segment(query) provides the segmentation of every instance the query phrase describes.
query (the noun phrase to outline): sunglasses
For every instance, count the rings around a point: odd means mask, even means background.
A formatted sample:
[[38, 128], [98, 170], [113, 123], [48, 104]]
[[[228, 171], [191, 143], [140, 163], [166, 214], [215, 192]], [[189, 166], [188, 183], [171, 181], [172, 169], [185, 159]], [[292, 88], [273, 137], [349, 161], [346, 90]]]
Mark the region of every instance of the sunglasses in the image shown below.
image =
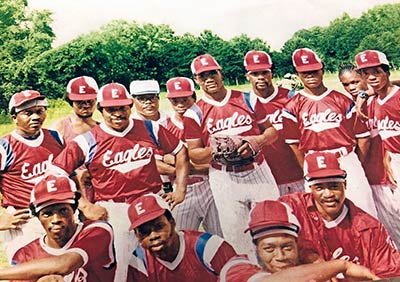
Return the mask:
[[155, 94], [150, 94], [152, 95], [136, 95], [134, 98], [141, 103], [145, 103], [147, 101], [154, 102], [158, 100], [159, 98], [159, 96]]

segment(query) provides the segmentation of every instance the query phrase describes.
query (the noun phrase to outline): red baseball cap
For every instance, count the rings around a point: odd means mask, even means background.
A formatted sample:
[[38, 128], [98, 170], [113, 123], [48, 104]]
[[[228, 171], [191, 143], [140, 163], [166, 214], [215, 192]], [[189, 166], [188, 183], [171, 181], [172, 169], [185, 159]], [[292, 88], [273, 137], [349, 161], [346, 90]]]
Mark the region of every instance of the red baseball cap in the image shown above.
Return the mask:
[[246, 70], [250, 72], [262, 71], [271, 69], [272, 65], [272, 61], [270, 56], [265, 52], [263, 51], [259, 51], [254, 50], [247, 52], [244, 59], [244, 65]]
[[295, 50], [292, 56], [292, 61], [295, 68], [297, 72], [303, 72], [314, 71], [319, 70], [323, 68], [323, 66], [322, 62], [316, 53], [312, 50], [308, 48], [301, 48], [296, 50]]
[[254, 207], [250, 212], [250, 217], [248, 227], [244, 232], [250, 231], [253, 239], [257, 239], [263, 237], [267, 235], [283, 233], [291, 235], [297, 237], [300, 230], [300, 225], [297, 218], [293, 213], [292, 209], [286, 204], [282, 202], [278, 201], [267, 200], [262, 202], [257, 203]]
[[193, 74], [197, 75], [203, 72], [214, 70], [220, 70], [222, 69], [215, 59], [210, 55], [208, 54], [205, 54], [198, 56], [192, 61], [191, 66], [191, 70]]
[[11, 112], [14, 107], [17, 114], [20, 111], [36, 106], [42, 106], [47, 107], [48, 103], [44, 95], [41, 95], [38, 91], [32, 90], [25, 90], [14, 94], [11, 98], [9, 102], [9, 111]]
[[166, 97], [169, 98], [188, 97], [192, 96], [195, 89], [193, 80], [185, 77], [176, 77], [168, 80], [166, 84], [167, 92], [167, 93]]
[[96, 99], [97, 93], [99, 89], [97, 84], [94, 78], [86, 76], [82, 76], [71, 79], [68, 84], [67, 87], [68, 98], [72, 101], [76, 101], [91, 100]]
[[133, 101], [131, 96], [128, 92], [124, 85], [117, 83], [109, 83], [100, 88], [100, 89], [97, 94], [97, 101], [101, 107], [108, 107], [121, 106], [132, 105]]
[[317, 151], [306, 155], [305, 160], [305, 166], [304, 170], [307, 172], [305, 178], [309, 184], [321, 183], [331, 181], [344, 181], [346, 177], [346, 172], [340, 168], [339, 162], [337, 157], [334, 153], [328, 152]]
[[75, 202], [75, 192], [77, 191], [75, 183], [67, 176], [59, 175], [48, 175], [41, 179], [34, 187], [31, 193], [31, 198], [30, 202], [34, 205], [36, 213], [37, 212], [50, 205], [63, 203], [74, 204]]
[[389, 66], [389, 62], [385, 54], [379, 51], [375, 50], [366, 50], [360, 53], [359, 53], [355, 56], [355, 60], [357, 65], [357, 69], [361, 69], [370, 67], [379, 66], [382, 64], [387, 65]]
[[164, 214], [166, 210], [170, 210], [169, 205], [157, 194], [150, 193], [142, 196], [133, 201], [130, 205], [128, 209], [128, 216], [131, 223], [129, 230], [131, 230], [162, 215]]

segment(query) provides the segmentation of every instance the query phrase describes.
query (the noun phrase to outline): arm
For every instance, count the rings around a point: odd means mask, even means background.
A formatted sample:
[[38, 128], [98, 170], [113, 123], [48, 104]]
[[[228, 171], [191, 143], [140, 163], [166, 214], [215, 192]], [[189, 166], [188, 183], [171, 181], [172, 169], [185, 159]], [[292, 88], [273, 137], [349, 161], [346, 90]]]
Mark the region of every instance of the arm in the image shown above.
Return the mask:
[[357, 154], [359, 159], [361, 162], [361, 163], [365, 162], [366, 158], [370, 145], [370, 141], [369, 137], [365, 137], [367, 138], [358, 138], [357, 141], [356, 154]]
[[59, 275], [64, 276], [70, 273], [79, 268], [83, 265], [84, 261], [80, 254], [73, 252], [69, 252], [62, 255], [34, 260], [15, 266], [7, 268], [0, 269], [0, 279], [13, 280], [21, 280], [25, 279], [28, 280], [37, 279], [43, 276], [48, 275]]
[[393, 171], [391, 167], [391, 159], [388, 151], [386, 150], [384, 150], [384, 157], [383, 161], [385, 170], [388, 177], [388, 180], [395, 186], [393, 187], [397, 187], [397, 184], [394, 176]]
[[157, 169], [160, 174], [173, 175], [175, 174], [175, 167], [161, 160], [156, 159], [156, 163]]
[[192, 163], [200, 165], [203, 164], [209, 164], [212, 160], [212, 152], [210, 147], [204, 147], [202, 140], [198, 139], [194, 140], [187, 141], [189, 157]]
[[189, 172], [189, 166], [188, 155], [186, 147], [184, 145], [175, 156], [176, 158], [176, 172], [175, 187], [175, 191], [170, 193], [164, 194], [163, 197], [171, 206], [172, 210], [175, 206], [183, 201], [185, 197], [186, 191], [187, 180]]
[[366, 268], [362, 266], [358, 265], [342, 260], [334, 260], [332, 261], [324, 262], [316, 264], [311, 264], [303, 265], [284, 270], [280, 272], [267, 276], [260, 277], [260, 278], [255, 280], [255, 282], [285, 282], [289, 281], [306, 282], [324, 282], [335, 276], [340, 273], [343, 273], [346, 277], [366, 279], [371, 279], [375, 280], [379, 278], [372, 273]]
[[300, 166], [300, 167], [304, 169], [304, 160], [305, 154], [301, 151], [300, 151], [298, 147], [300, 145], [297, 143], [292, 143], [294, 144], [289, 144], [290, 147], [294, 153], [296, 157]]

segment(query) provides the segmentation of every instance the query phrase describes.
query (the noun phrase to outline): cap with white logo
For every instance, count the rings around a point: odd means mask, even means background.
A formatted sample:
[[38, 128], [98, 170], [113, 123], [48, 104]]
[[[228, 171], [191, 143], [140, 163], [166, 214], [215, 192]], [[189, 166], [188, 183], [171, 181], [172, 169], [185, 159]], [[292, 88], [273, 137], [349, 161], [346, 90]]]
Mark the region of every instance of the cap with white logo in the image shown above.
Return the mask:
[[259, 51], [253, 50], [248, 52], [247, 52], [244, 59], [244, 65], [246, 70], [250, 72], [254, 72], [261, 71], [270, 70], [272, 66], [272, 62], [271, 58], [266, 52], [262, 51]]
[[292, 56], [292, 61], [295, 68], [297, 72], [306, 72], [319, 70], [323, 68], [323, 65], [321, 60], [316, 53], [312, 50], [308, 48], [302, 48], [295, 50]]
[[208, 54], [205, 54], [198, 56], [192, 61], [191, 66], [191, 70], [193, 74], [197, 75], [203, 72], [214, 70], [220, 70], [222, 69], [215, 59], [210, 55]]
[[91, 100], [96, 99], [96, 96], [99, 89], [98, 88], [97, 82], [92, 77], [86, 76], [82, 76], [71, 79], [68, 84], [67, 87], [68, 98], [72, 101], [76, 101]]
[[99, 92], [97, 94], [97, 101], [101, 107], [108, 107], [121, 106], [132, 105], [133, 101], [131, 96], [128, 92], [124, 85], [117, 83], [109, 83], [100, 88]]
[[190, 79], [185, 77], [176, 77], [168, 80], [166, 84], [167, 92], [166, 98], [170, 98], [188, 97], [192, 96], [195, 90], [193, 80]]
[[9, 109], [10, 113], [14, 107], [16, 113], [29, 108], [37, 106], [42, 106], [46, 107], [49, 105], [44, 95], [41, 95], [38, 91], [32, 90], [25, 90], [14, 94], [11, 98], [9, 102]]
[[305, 160], [305, 165], [304, 169], [307, 173], [306, 172], [305, 178], [309, 185], [316, 184], [316, 183], [333, 182], [337, 181], [344, 182], [346, 175], [346, 171], [341, 169], [339, 164], [338, 157], [334, 153], [328, 152], [317, 151], [306, 155]]
[[371, 67], [379, 66], [383, 64], [389, 66], [389, 62], [385, 54], [379, 51], [375, 50], [365, 50], [355, 56], [355, 60], [357, 65], [357, 69], [361, 69]]

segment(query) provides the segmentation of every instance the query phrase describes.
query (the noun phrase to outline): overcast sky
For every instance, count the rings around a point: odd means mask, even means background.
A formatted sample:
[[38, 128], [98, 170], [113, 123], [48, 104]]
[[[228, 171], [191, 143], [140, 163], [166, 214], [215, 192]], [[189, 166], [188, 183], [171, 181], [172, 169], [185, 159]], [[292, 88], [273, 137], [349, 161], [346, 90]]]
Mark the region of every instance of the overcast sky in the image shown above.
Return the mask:
[[135, 20], [139, 23], [168, 24], [178, 35], [187, 32], [197, 35], [207, 29], [227, 40], [244, 33], [253, 38], [257, 37], [263, 39], [275, 50], [279, 50], [285, 42], [299, 29], [317, 26], [328, 26], [329, 22], [346, 12], [353, 17], [358, 17], [364, 12], [378, 4], [391, 3], [399, 3], [399, 0], [195, 0], [67, 0], [28, 0], [29, 6], [33, 9], [48, 9], [53, 11], [53, 29], [57, 37], [54, 45], [56, 46], [69, 41], [80, 35], [97, 29], [106, 23], [114, 19], [125, 19], [129, 21]]

